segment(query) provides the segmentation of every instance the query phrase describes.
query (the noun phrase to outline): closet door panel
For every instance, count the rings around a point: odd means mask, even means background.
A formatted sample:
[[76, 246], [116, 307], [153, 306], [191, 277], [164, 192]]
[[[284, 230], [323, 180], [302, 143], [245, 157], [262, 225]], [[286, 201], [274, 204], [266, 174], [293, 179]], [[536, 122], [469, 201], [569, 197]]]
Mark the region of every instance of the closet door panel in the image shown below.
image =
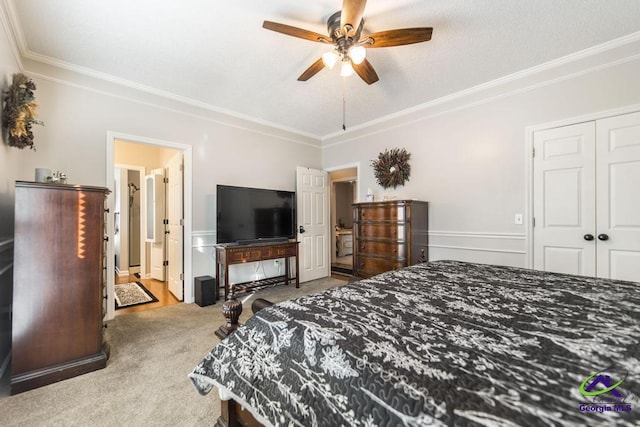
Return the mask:
[[636, 281], [640, 282], [640, 113], [633, 113], [597, 121], [596, 167], [597, 171], [596, 187], [597, 201], [597, 228], [598, 236], [607, 240], [598, 240], [597, 251], [597, 271], [599, 277]]
[[595, 194], [593, 184], [595, 177], [595, 124], [590, 122], [535, 132], [534, 143], [536, 155], [534, 163], [534, 216], [536, 220], [534, 231], [534, 268], [541, 270], [580, 275], [595, 275], [596, 258], [596, 243], [592, 240], [586, 240], [584, 236], [595, 235]]

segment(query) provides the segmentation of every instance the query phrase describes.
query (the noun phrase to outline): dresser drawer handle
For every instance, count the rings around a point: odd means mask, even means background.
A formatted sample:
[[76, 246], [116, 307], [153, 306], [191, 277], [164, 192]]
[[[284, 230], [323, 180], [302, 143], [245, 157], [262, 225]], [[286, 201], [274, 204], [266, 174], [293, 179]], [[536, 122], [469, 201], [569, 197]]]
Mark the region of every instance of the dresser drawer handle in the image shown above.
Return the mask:
[[360, 265], [360, 267], [364, 267], [365, 263], [363, 262], [361, 262]]
[[365, 250], [365, 245], [361, 245], [360, 249], [363, 250]]

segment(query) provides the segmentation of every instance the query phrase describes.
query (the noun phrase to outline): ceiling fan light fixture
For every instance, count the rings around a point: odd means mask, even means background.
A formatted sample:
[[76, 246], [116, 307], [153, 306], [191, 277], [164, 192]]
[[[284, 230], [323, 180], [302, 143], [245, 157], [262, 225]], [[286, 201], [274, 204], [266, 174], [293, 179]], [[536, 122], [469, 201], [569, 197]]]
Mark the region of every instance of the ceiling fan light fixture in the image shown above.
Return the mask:
[[354, 74], [354, 70], [352, 66], [351, 61], [347, 58], [346, 58], [342, 61], [340, 75], [343, 77], [348, 77]]
[[332, 69], [336, 63], [339, 57], [338, 53], [334, 50], [334, 51], [327, 52], [322, 55], [322, 60], [324, 64], [327, 68]]
[[348, 53], [350, 58], [352, 62], [357, 65], [361, 64], [364, 60], [366, 56], [366, 49], [362, 46], [353, 46], [349, 49]]

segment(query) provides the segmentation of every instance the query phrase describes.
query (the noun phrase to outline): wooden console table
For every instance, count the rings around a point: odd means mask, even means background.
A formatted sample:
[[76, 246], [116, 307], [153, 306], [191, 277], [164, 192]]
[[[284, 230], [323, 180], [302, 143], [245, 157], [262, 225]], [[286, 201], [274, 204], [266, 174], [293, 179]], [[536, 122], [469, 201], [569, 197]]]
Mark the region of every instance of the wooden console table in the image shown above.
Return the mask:
[[[284, 258], [285, 262], [284, 268], [285, 274], [280, 276], [241, 283], [235, 283], [235, 294], [247, 292], [269, 286], [282, 283], [287, 285], [295, 282], [297, 288], [299, 288], [299, 272], [298, 249], [298, 242], [293, 242], [263, 243], [244, 245], [220, 245], [216, 246], [216, 273], [217, 293], [218, 299], [221, 285], [224, 285], [224, 296], [226, 301], [229, 294], [229, 266], [232, 265], [251, 262]], [[295, 256], [295, 277], [290, 277], [290, 259]]]
[[[242, 311], [242, 304], [234, 298], [237, 294], [249, 292], [278, 284], [287, 284], [294, 283], [299, 289], [299, 269], [298, 242], [262, 243], [246, 245], [216, 245], [216, 295], [219, 300], [220, 285], [224, 284], [224, 293], [223, 314], [227, 320], [226, 324], [221, 326], [216, 332], [217, 336], [223, 339], [235, 330], [239, 325], [238, 320]], [[229, 276], [229, 265], [267, 260], [278, 259], [284, 258], [285, 274], [279, 276], [247, 282], [231, 284], [234, 289], [230, 289]], [[295, 277], [290, 276], [290, 261], [291, 257], [295, 257]]]

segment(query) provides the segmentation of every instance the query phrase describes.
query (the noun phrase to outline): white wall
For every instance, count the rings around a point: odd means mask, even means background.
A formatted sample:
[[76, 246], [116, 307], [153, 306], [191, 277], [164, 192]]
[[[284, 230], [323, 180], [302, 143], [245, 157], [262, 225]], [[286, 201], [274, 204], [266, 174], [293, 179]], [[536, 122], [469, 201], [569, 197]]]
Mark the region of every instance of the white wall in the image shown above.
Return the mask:
[[[21, 150], [8, 146], [4, 139], [4, 135], [0, 135], [2, 142], [0, 145], [0, 239], [13, 235], [13, 218], [14, 182], [20, 174], [22, 159], [33, 154], [30, 150]], [[19, 72], [20, 68], [9, 41], [8, 31], [5, 25], [0, 25], [0, 93], [7, 90], [12, 80], [12, 75]], [[4, 17], [0, 7], [0, 23], [4, 23]], [[0, 124], [2, 119], [2, 110], [0, 107]], [[33, 179], [34, 175], [29, 178]]]
[[[11, 339], [11, 319], [10, 312], [12, 300], [13, 256], [14, 202], [15, 193], [14, 188], [15, 179], [22, 179], [21, 168], [22, 159], [33, 154], [31, 152], [9, 147], [5, 142], [2, 134], [0, 144], [0, 377], [9, 366]], [[19, 64], [9, 41], [5, 17], [0, 7], [0, 93], [8, 88], [11, 83], [12, 75], [20, 70]], [[2, 120], [2, 112], [0, 107], [0, 124]], [[35, 176], [30, 176], [31, 180]]]
[[[640, 49], [637, 42], [632, 54], [624, 53], [626, 60], [603, 58], [597, 66], [593, 57], [589, 59], [589, 64], [581, 66], [573, 62], [536, 74], [528, 75], [461, 96], [427, 106], [404, 117], [375, 124], [351, 133], [329, 138], [323, 152], [323, 167], [328, 168], [344, 163], [357, 162], [362, 163], [359, 200], [363, 201], [367, 187], [373, 188], [377, 201], [385, 195], [430, 201], [430, 259], [449, 258], [521, 266], [526, 266], [526, 225], [514, 225], [514, 214], [526, 212], [526, 148], [525, 128], [529, 126], [640, 103]], [[411, 178], [406, 185], [395, 190], [384, 190], [376, 183], [370, 163], [382, 150], [393, 147], [406, 148], [411, 154]]]
[[[193, 277], [204, 275], [215, 275], [215, 268], [211, 254], [215, 240], [215, 188], [218, 183], [290, 190], [295, 190], [295, 167], [299, 165], [320, 168], [320, 149], [291, 134], [283, 135], [264, 131], [264, 126], [235, 122], [230, 125], [223, 124], [218, 117], [209, 112], [186, 107], [182, 111], [167, 105], [167, 101], [159, 98], [153, 103], [136, 101], [140, 95], [133, 90], [125, 96], [103, 93], [32, 74], [37, 86], [36, 97], [40, 107], [40, 117], [46, 124], [34, 131], [37, 151], [23, 161], [23, 170], [31, 174], [35, 167], [45, 167], [66, 172], [69, 182], [112, 187], [113, 183], [106, 182], [106, 135], [108, 131], [189, 145], [193, 147], [193, 223], [194, 237], [192, 271]], [[192, 280], [188, 279], [184, 286], [192, 286]]]

